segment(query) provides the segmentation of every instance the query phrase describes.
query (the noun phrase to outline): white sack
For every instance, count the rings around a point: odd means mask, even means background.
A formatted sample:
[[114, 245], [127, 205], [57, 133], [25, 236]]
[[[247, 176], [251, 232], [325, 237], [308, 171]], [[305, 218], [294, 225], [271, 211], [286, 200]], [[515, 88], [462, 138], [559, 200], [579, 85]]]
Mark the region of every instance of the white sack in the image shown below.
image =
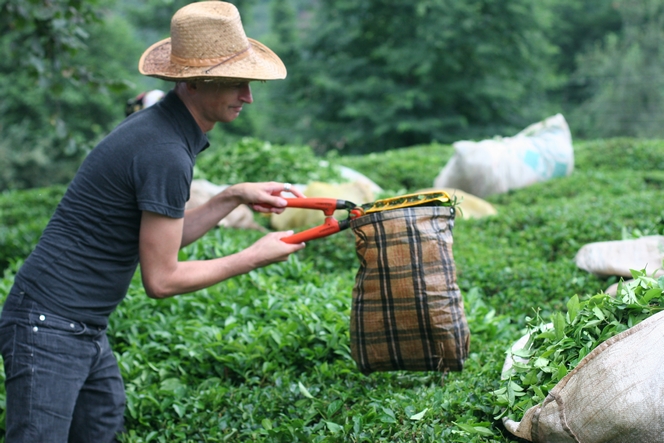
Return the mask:
[[363, 174], [355, 170], [345, 166], [338, 166], [341, 177], [344, 182], [362, 182], [369, 186], [371, 192], [375, 194], [379, 194], [383, 191], [381, 187]]
[[[660, 312], [635, 326], [605, 341], [580, 361], [576, 368], [559, 381], [542, 403], [529, 409], [520, 422], [503, 418], [506, 429], [517, 437], [538, 443], [664, 443], [664, 353], [661, 346], [664, 341], [664, 312]], [[526, 341], [520, 341], [522, 347]]]
[[590, 243], [583, 246], [577, 253], [575, 257], [575, 263], [581, 269], [599, 276], [618, 276], [632, 278], [630, 270], [638, 270], [647, 269], [650, 273], [655, 272], [656, 276], [662, 275], [662, 263], [664, 259], [664, 236], [647, 236], [636, 239]]
[[434, 188], [457, 188], [482, 198], [492, 194], [503, 193], [513, 189], [523, 188], [532, 184], [571, 174], [574, 166], [574, 157], [571, 134], [567, 123], [560, 113], [543, 121], [531, 125], [513, 137], [497, 138], [478, 142], [468, 141], [459, 141], [452, 144], [456, 152], [434, 180]]

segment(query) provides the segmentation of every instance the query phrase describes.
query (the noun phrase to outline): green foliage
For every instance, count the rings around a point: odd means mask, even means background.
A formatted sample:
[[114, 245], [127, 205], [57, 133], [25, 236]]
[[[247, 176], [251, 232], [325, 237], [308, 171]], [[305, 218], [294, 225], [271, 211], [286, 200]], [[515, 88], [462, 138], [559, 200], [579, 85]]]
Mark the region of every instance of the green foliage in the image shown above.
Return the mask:
[[[21, 50], [14, 39], [19, 37], [13, 31], [0, 36], [0, 89], [3, 99], [0, 105], [0, 159], [4, 167], [0, 174], [0, 189], [39, 187], [67, 183], [73, 176], [85, 154], [122, 118], [125, 99], [121, 95], [128, 87], [128, 69], [137, 63], [129, 51], [137, 45], [131, 38], [131, 31], [123, 19], [107, 13], [102, 22], [76, 23], [75, 37], [77, 50], [67, 55], [67, 62], [44, 71], [51, 79], [35, 78], [17, 67], [18, 59], [25, 60], [23, 56], [17, 57]], [[48, 20], [63, 21], [59, 14], [52, 11], [54, 16], [44, 17], [45, 27], [52, 26], [64, 32], [65, 24], [57, 25]], [[17, 25], [18, 31], [30, 33], [33, 25]], [[61, 7], [70, 2], [52, 2], [52, 8]], [[24, 10], [16, 5], [16, 13]], [[63, 43], [58, 43], [53, 50], [61, 47]], [[74, 45], [73, 41], [65, 39], [68, 44]], [[120, 46], [125, 51], [117, 51]]]
[[[550, 30], [548, 32], [551, 40], [559, 49], [556, 54], [556, 63], [560, 72], [567, 75], [572, 74], [577, 68], [577, 57], [579, 53], [584, 53], [590, 50], [604, 39], [607, 34], [619, 32], [622, 26], [622, 20], [619, 12], [621, 7], [620, 2], [613, 0], [546, 0], [550, 3], [552, 17]], [[576, 85], [567, 85], [566, 91], [569, 100], [577, 100], [578, 98], [575, 93], [578, 93]]]
[[[474, 1], [424, 0], [403, 3], [392, 0], [313, 2], [305, 0], [237, 0], [247, 34], [265, 43], [284, 59], [289, 72], [287, 80], [252, 85], [255, 101], [237, 121], [212, 131], [231, 140], [248, 135], [283, 145], [309, 145], [317, 153], [340, 150], [346, 155], [382, 151], [425, 143], [487, 138], [513, 133], [529, 124], [563, 110], [576, 138], [628, 136], [661, 137], [662, 96], [659, 48], [664, 10], [662, 0], [615, 1], [611, 0]], [[5, 166], [0, 174], [0, 189], [39, 187], [68, 181], [87, 152], [121, 120], [124, 101], [147, 89], [170, 89], [171, 83], [138, 75], [135, 65], [145, 47], [168, 35], [171, 15], [188, 1], [182, 0], [119, 1], [37, 0], [7, 0], [0, 4], [0, 162]], [[398, 186], [419, 188], [430, 184], [422, 180], [412, 185], [404, 176]]]
[[610, 33], [603, 38], [601, 43], [580, 54], [578, 58], [578, 68], [573, 77], [573, 81], [585, 89], [586, 98], [580, 105], [572, 108], [570, 114], [577, 134], [586, 139], [623, 136], [649, 138], [663, 136], [661, 116], [664, 111], [664, 84], [661, 73], [664, 66], [662, 49], [659, 43], [664, 37], [664, 2], [659, 0], [614, 1], [622, 20], [621, 32]]
[[5, 269], [12, 261], [24, 259], [32, 251], [61, 198], [64, 194], [65, 189], [61, 186], [54, 186], [46, 188], [39, 188], [23, 191], [7, 191], [0, 193], [0, 269]]
[[610, 170], [619, 171], [630, 169], [637, 172], [644, 171], [664, 171], [664, 152], [662, 140], [655, 140], [628, 138], [617, 138], [588, 141], [575, 144], [575, 156], [576, 168], [591, 171], [597, 170], [606, 171]]
[[299, 252], [298, 255], [302, 261], [312, 264], [314, 272], [334, 274], [343, 271], [347, 271], [356, 270], [358, 264], [355, 246], [355, 237], [350, 229], [321, 239], [317, 239], [312, 245]]
[[636, 325], [647, 318], [664, 309], [664, 276], [657, 279], [650, 277], [643, 271], [632, 271], [633, 280], [619, 284], [615, 298], [602, 292], [590, 297], [579, 298], [576, 294], [567, 301], [567, 313], [559, 311], [545, 319], [535, 307], [535, 317], [527, 319], [527, 341], [517, 349], [508, 350], [508, 357], [512, 362], [510, 369], [503, 374], [504, 386], [494, 392], [496, 408], [499, 417], [506, 416], [518, 422], [527, 410], [543, 401], [556, 384], [578, 365], [581, 360], [604, 341]]
[[483, 0], [457, 2], [424, 0], [411, 2], [380, 0], [365, 2], [338, 0], [320, 3], [315, 20], [302, 49], [303, 56], [287, 80], [294, 94], [292, 105], [302, 104], [299, 120], [279, 123], [302, 132], [304, 139], [318, 151], [342, 149], [349, 153], [364, 153], [437, 141], [448, 143], [458, 138], [492, 136], [515, 127], [523, 127], [537, 115], [546, 116], [541, 107], [533, 114], [531, 104], [542, 96], [555, 77], [550, 70], [550, 57], [554, 48], [543, 36], [546, 15], [538, 3], [520, 0], [508, 2]]
[[24, 0], [6, 0], [0, 7], [0, 34], [3, 40], [12, 41], [12, 59], [28, 75], [41, 78], [44, 82], [58, 81], [61, 69], [73, 70], [72, 75], [87, 74], [85, 68], [71, 61], [72, 54], [84, 47], [87, 36], [86, 25], [99, 19], [95, 9], [99, 1], [59, 0], [47, 2]]
[[452, 146], [434, 143], [429, 145], [424, 145], [392, 150], [360, 156], [345, 156], [339, 157], [338, 163], [352, 168], [364, 174], [386, 191], [398, 192], [402, 190], [410, 192], [432, 187], [435, 178], [454, 153]]
[[[610, 283], [578, 270], [572, 260], [577, 251], [585, 244], [598, 241], [620, 240], [624, 230], [655, 234], [664, 232], [662, 208], [655, 204], [661, 194], [661, 183], [650, 181], [651, 172], [641, 172], [628, 169], [612, 172], [586, 172], [581, 164], [579, 170], [568, 177], [553, 180], [501, 195], [492, 196], [488, 200], [496, 206], [500, 216], [459, 222], [455, 234], [455, 250], [459, 271], [460, 286], [464, 289], [479, 287], [483, 293], [517, 312], [528, 312], [532, 304], [560, 310], [563, 300], [574, 294], [594, 293]], [[514, 322], [523, 322], [515, 317]]]
[[278, 145], [252, 138], [244, 138], [235, 143], [210, 148], [198, 157], [195, 176], [219, 184], [233, 184], [245, 182], [275, 181], [306, 184], [312, 181], [338, 181], [339, 173], [329, 161], [317, 157], [309, 146]]
[[[577, 167], [572, 175], [489, 198], [499, 215], [481, 219], [457, 219], [454, 230], [454, 258], [471, 334], [471, 351], [463, 372], [446, 374], [397, 372], [360, 375], [349, 354], [349, 313], [357, 262], [351, 230], [312, 242], [284, 263], [275, 264], [197, 292], [165, 300], [147, 299], [137, 272], [127, 297], [111, 317], [110, 335], [126, 385], [128, 398], [126, 443], [173, 441], [360, 442], [515, 442], [497, 418], [495, 393], [505, 386], [500, 377], [507, 350], [522, 334], [534, 306], [542, 320], [567, 309], [570, 297], [579, 294], [579, 314], [586, 299], [617, 280], [596, 277], [576, 267], [572, 257], [587, 242], [620, 239], [625, 232], [663, 233], [660, 171], [656, 170], [664, 144], [655, 140], [611, 139], [577, 144]], [[394, 181], [418, 183], [422, 176], [434, 176], [442, 165], [433, 166], [431, 159], [451, 155], [450, 146], [432, 145], [394, 151], [394, 156], [334, 157], [327, 160], [389, 180], [389, 168], [395, 168]], [[63, 188], [2, 194], [0, 226], [11, 226], [6, 232], [38, 232], [29, 223], [48, 218]], [[257, 232], [219, 228], [181, 251], [181, 259], [205, 259], [227, 255], [251, 244], [263, 234]], [[24, 252], [32, 248], [37, 237], [15, 235], [18, 248], [0, 283], [0, 296], [6, 295]], [[292, 171], [297, 157], [307, 163], [321, 160], [292, 146], [270, 150], [272, 164]], [[261, 149], [262, 143], [247, 139], [246, 144], [228, 148], [238, 156], [238, 165], [256, 175], [255, 162], [261, 161], [270, 172], [270, 162], [251, 157], [249, 146]], [[209, 166], [221, 164], [222, 152], [203, 152], [200, 161], [210, 154]], [[0, 385], [0, 411], [5, 390]]]

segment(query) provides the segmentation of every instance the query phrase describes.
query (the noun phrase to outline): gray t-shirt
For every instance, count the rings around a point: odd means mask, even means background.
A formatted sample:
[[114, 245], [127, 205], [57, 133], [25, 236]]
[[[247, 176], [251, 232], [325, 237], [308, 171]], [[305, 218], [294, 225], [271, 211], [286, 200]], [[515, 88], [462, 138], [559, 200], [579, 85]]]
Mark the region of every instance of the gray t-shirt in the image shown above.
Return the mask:
[[207, 138], [181, 100], [172, 90], [165, 98], [153, 106], [129, 116], [90, 152], [68, 188], [34, 251], [29, 256], [16, 277], [15, 284], [31, 298], [55, 313], [71, 319], [97, 325], [106, 325], [109, 316], [125, 296], [137, 266], [140, 223], [142, 211], [149, 211], [175, 218], [184, 217], [184, 205], [188, 199], [196, 155], [209, 146]]

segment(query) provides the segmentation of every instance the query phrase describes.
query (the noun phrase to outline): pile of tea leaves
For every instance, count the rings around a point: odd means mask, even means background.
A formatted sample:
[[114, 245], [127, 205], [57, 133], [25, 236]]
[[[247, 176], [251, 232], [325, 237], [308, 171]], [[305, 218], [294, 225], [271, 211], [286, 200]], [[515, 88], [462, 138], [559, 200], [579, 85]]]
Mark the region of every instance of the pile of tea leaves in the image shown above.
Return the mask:
[[542, 402], [552, 388], [586, 356], [602, 342], [636, 325], [647, 318], [664, 309], [664, 276], [657, 278], [647, 275], [645, 270], [637, 271], [631, 270], [633, 279], [619, 283], [615, 298], [603, 292], [583, 299], [576, 294], [568, 300], [566, 313], [556, 312], [545, 320], [536, 309], [534, 318], [527, 318], [527, 341], [524, 346], [513, 346], [508, 352], [507, 363], [502, 375], [503, 387], [493, 392], [496, 418], [507, 417], [518, 422], [528, 409]]

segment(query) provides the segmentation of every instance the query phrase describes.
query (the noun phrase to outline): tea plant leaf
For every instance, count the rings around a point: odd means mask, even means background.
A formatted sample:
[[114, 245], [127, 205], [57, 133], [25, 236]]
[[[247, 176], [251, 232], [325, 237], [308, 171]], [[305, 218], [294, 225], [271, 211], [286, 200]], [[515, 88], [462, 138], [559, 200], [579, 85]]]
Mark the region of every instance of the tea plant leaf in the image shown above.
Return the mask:
[[328, 418], [332, 417], [335, 413], [339, 411], [344, 402], [343, 400], [335, 400], [328, 405], [327, 412], [327, 418]]
[[487, 436], [491, 436], [495, 434], [488, 428], [484, 426], [478, 426], [475, 424], [468, 424], [453, 422], [459, 428], [468, 433], [473, 434]]
[[184, 405], [177, 404], [173, 404], [173, 408], [177, 414], [180, 418], [184, 417], [186, 414], [186, 407], [182, 406]]
[[565, 324], [566, 326], [565, 316], [561, 312], [557, 312], [554, 316], [553, 321], [556, 340], [560, 340], [565, 337]]
[[327, 421], [325, 422], [328, 429], [334, 434], [335, 434], [339, 433], [342, 429], [342, 427], [334, 422]]
[[604, 321], [606, 318], [604, 314], [600, 308], [596, 306], [592, 308], [592, 311], [595, 315], [600, 321]]
[[409, 419], [414, 421], [418, 421], [422, 419], [425, 415], [429, 408], [425, 408], [425, 409], [418, 413], [410, 416]]
[[549, 364], [549, 360], [545, 358], [541, 357], [539, 357], [535, 359], [532, 365], [536, 368], [544, 368], [548, 366]]
[[658, 287], [650, 289], [644, 294], [642, 298], [641, 303], [647, 305], [654, 299], [662, 295], [662, 288]]
[[521, 349], [519, 349], [511, 351], [511, 354], [515, 356], [523, 358], [527, 358], [531, 356], [533, 352], [532, 350], [525, 348]]
[[568, 321], [571, 325], [576, 320], [580, 309], [580, 304], [578, 295], [575, 294], [573, 297], [571, 297], [567, 304], [568, 316]]
[[307, 389], [302, 383], [298, 381], [298, 387], [301, 394], [310, 399], [314, 399], [314, 398]]

